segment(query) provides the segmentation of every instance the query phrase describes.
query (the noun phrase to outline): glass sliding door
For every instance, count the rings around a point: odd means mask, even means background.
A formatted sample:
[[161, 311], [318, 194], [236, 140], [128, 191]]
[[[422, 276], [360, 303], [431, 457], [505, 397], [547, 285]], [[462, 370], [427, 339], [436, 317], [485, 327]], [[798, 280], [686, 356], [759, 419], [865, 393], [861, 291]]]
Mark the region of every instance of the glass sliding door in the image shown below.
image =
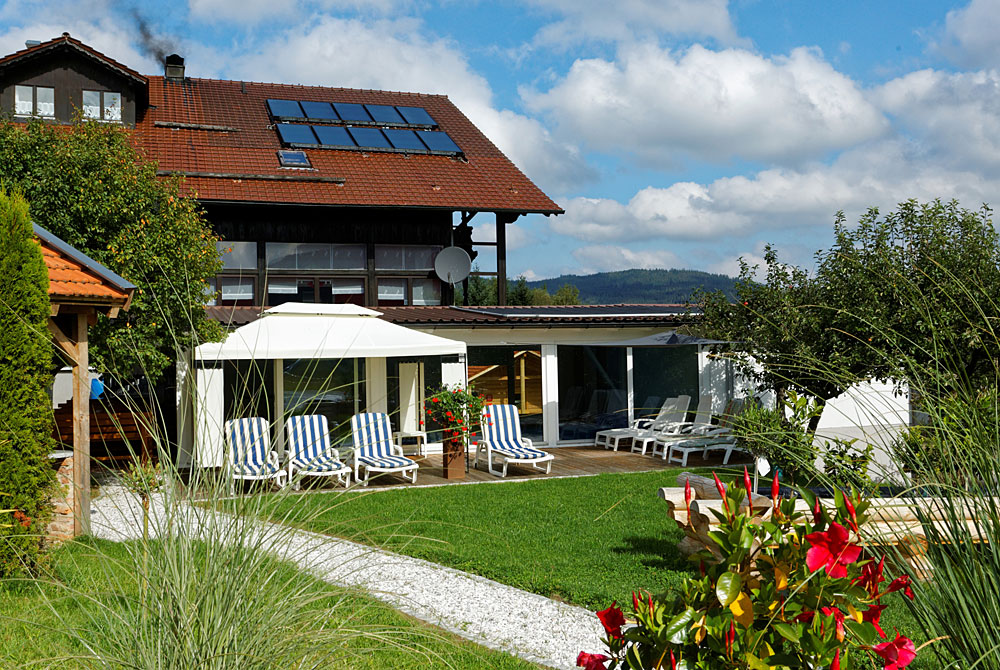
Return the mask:
[[691, 346], [633, 348], [633, 377], [635, 416], [655, 415], [666, 398], [688, 395], [692, 398], [691, 409], [696, 409], [699, 393], [698, 357], [697, 346]]
[[628, 426], [628, 389], [626, 349], [622, 347], [592, 346], [561, 346], [557, 348], [558, 362], [559, 441], [592, 440], [598, 430]]
[[365, 359], [318, 360], [312, 359], [284, 360], [283, 368], [284, 380], [284, 407], [286, 416], [295, 415], [318, 414], [326, 416], [330, 427], [332, 444], [337, 444], [350, 437], [350, 419], [355, 414], [365, 410]]
[[468, 347], [468, 366], [469, 382], [477, 392], [485, 394], [487, 402], [494, 404], [514, 404], [519, 410], [522, 435], [537, 443], [543, 441], [542, 369], [540, 346], [524, 345], [513, 347]]

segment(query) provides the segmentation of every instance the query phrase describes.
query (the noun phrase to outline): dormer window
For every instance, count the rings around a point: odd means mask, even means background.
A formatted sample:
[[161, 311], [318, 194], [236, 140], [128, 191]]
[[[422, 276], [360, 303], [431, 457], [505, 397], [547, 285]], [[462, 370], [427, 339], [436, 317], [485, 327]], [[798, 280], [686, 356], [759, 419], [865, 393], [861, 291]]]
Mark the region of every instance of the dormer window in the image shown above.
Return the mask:
[[54, 88], [37, 86], [17, 85], [15, 89], [15, 115], [25, 116], [55, 117]]
[[120, 122], [122, 118], [122, 95], [118, 92], [83, 90], [82, 97], [83, 117], [87, 119]]

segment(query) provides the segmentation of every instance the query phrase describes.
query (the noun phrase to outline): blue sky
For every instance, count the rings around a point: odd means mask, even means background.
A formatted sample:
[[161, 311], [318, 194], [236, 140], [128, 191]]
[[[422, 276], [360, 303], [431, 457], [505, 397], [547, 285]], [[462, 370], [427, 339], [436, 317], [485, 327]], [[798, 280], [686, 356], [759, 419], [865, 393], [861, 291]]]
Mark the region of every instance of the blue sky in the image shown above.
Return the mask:
[[[872, 205], [886, 211], [904, 199], [958, 199], [966, 208], [997, 202], [1000, 185], [1000, 0], [963, 2], [826, 2], [779, 0], [507, 0], [503, 2], [391, 0], [179, 0], [169, 3], [128, 3], [99, 0], [13, 0], [0, 4], [0, 53], [21, 49], [25, 39], [48, 39], [65, 31], [144, 73], [158, 73], [163, 68], [139, 40], [135, 15], [143, 16], [156, 39], [185, 56], [190, 76], [446, 93], [534, 181], [568, 211], [561, 217], [523, 216], [508, 234], [510, 271], [533, 278], [636, 267], [689, 268], [734, 274], [738, 256], [754, 262], [770, 241], [784, 260], [809, 265], [814, 252], [829, 245], [835, 212], [843, 210], [851, 222]], [[475, 218], [478, 238], [490, 240], [494, 230], [489, 216]], [[480, 256], [484, 270], [493, 266], [488, 248]]]

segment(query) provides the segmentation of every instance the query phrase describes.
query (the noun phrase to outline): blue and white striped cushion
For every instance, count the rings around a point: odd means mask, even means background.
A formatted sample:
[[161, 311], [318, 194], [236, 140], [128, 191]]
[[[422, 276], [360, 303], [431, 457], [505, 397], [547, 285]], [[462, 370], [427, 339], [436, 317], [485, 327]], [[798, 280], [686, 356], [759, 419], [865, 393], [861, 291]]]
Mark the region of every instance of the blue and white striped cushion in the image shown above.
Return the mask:
[[371, 456], [359, 456], [359, 461], [367, 466], [378, 468], [399, 468], [408, 467], [416, 464], [414, 460], [401, 456], [383, 456], [379, 457]]
[[343, 467], [336, 454], [331, 448], [330, 444], [327, 418], [322, 415], [304, 415], [290, 417], [286, 423], [286, 430], [289, 452], [294, 466], [300, 470], [315, 472], [333, 470]]
[[392, 445], [392, 431], [389, 417], [384, 413], [365, 413], [352, 416], [352, 433], [354, 445], [358, 450], [358, 456], [374, 458], [388, 457], [392, 455], [391, 449]]
[[270, 451], [270, 428], [266, 419], [259, 417], [236, 419], [226, 422], [226, 435], [230, 448], [230, 462], [235, 474], [251, 476], [258, 476], [277, 473], [278, 469], [276, 465], [268, 462], [267, 457]]
[[508, 405], [488, 405], [483, 408], [482, 422], [483, 441], [487, 442], [492, 450], [507, 456], [520, 459], [533, 459], [546, 457], [546, 453], [535, 449], [526, 447], [522, 441], [517, 406]]

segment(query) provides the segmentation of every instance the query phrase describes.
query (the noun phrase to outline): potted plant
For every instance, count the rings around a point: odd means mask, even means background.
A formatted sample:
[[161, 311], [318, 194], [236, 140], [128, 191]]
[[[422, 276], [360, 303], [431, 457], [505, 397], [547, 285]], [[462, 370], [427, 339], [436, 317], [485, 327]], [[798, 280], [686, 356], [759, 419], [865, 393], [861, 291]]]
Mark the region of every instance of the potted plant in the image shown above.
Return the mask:
[[428, 389], [425, 405], [425, 412], [428, 422], [436, 428], [429, 432], [440, 433], [443, 449], [443, 476], [448, 479], [460, 479], [465, 477], [465, 466], [463, 457], [467, 450], [470, 436], [479, 428], [480, 416], [486, 398], [471, 387], [441, 385], [443, 386]]

